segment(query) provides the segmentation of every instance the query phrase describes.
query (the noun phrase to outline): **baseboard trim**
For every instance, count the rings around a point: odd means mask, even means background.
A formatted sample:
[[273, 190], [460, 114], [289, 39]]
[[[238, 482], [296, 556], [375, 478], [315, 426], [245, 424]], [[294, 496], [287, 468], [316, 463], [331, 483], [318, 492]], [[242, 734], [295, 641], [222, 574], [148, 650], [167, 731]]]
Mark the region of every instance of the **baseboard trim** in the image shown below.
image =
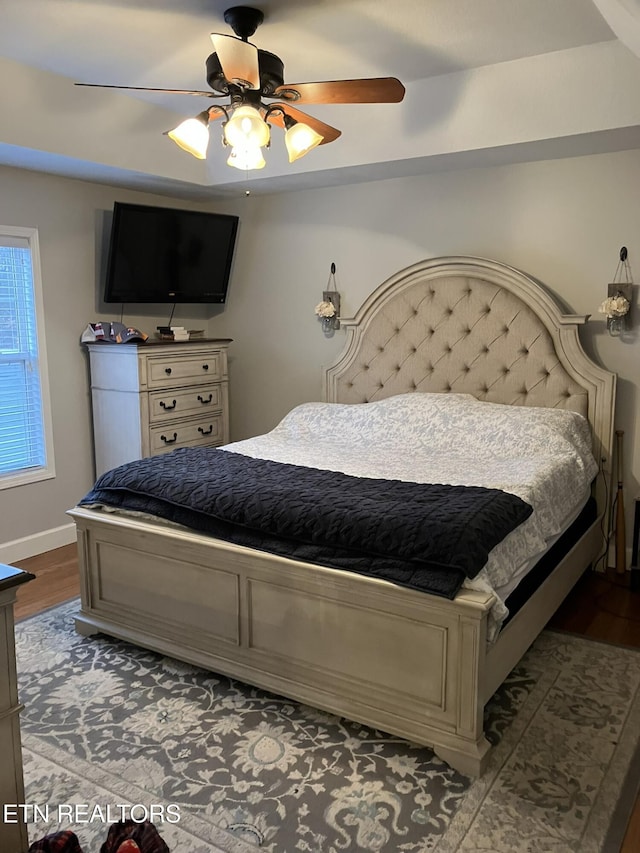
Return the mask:
[[76, 525], [72, 523], [37, 533], [23, 538], [0, 544], [0, 562], [9, 564], [76, 542]]

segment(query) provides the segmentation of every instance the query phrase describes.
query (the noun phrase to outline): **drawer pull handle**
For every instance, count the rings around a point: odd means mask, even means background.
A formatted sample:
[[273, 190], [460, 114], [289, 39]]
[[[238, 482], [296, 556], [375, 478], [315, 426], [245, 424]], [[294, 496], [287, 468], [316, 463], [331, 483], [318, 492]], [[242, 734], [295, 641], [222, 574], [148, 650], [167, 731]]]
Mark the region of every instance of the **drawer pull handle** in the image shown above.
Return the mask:
[[164, 435], [160, 436], [161, 440], [166, 444], [170, 444], [176, 442], [177, 440], [177, 433], [175, 432], [174, 431], [173, 438], [168, 438]]
[[172, 373], [172, 369], [170, 367], [166, 367], [168, 368], [165, 368], [165, 372], [168, 376], [169, 375]]
[[209, 369], [209, 365], [207, 364], [203, 364], [202, 367], [203, 370], [207, 371]]
[[208, 399], [205, 400], [201, 395], [198, 395], [197, 398], [203, 405], [208, 404], [212, 402], [212, 393], [210, 393]]
[[208, 430], [206, 430], [202, 427], [198, 427], [198, 431], [204, 436], [205, 435], [210, 435], [213, 431], [213, 425], [210, 425]]
[[168, 404], [163, 401], [159, 402], [160, 407], [167, 411], [170, 410], [174, 409], [176, 406], [176, 402], [175, 398], [172, 402], [172, 404]]

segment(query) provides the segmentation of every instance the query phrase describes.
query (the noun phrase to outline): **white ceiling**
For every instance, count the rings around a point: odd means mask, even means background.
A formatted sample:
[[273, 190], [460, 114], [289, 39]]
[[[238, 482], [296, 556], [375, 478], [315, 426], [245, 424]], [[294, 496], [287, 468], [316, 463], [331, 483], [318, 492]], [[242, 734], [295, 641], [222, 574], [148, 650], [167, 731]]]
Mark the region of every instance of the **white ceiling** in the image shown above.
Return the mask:
[[[265, 171], [251, 174], [251, 187], [268, 191], [416, 173], [430, 169], [549, 156], [562, 156], [636, 145], [640, 117], [622, 94], [638, 92], [640, 62], [624, 35], [638, 10], [638, 0], [293, 0], [257, 0], [266, 18], [250, 41], [285, 61], [285, 83], [394, 75], [406, 85], [407, 96], [401, 105], [314, 106], [305, 110], [343, 130], [343, 137], [290, 166], [273, 144]], [[2, 0], [0, 35], [0, 114], [15, 121], [0, 123], [0, 162], [99, 180], [202, 197], [235, 191], [247, 177], [224, 165], [225, 155], [213, 137], [206, 167], [175, 147], [161, 132], [213, 103], [204, 98], [184, 96], [133, 95], [73, 87], [73, 81], [122, 85], [206, 89], [204, 63], [212, 48], [210, 32], [232, 33], [222, 16], [230, 2], [226, 0]], [[620, 26], [616, 6], [628, 17]]]
[[[257, 0], [266, 18], [250, 41], [282, 57], [289, 82], [392, 75], [409, 82], [431, 76], [607, 40], [615, 37], [591, 0], [387, 0], [315, 0]], [[2, 0], [1, 55], [39, 68], [89, 82], [180, 88], [204, 88], [204, 60], [213, 49], [209, 36], [211, 32], [233, 33], [222, 17], [231, 0], [48, 0]]]

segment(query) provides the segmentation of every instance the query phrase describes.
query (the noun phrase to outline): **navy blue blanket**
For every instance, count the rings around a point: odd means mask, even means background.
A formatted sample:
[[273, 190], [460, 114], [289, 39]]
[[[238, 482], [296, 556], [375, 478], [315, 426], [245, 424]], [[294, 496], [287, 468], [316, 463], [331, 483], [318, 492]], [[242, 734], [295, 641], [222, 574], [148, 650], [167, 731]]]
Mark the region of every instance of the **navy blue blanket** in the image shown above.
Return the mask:
[[531, 514], [533, 508], [516, 496], [492, 488], [434, 485], [354, 477], [340, 473], [263, 460], [214, 448], [181, 448], [169, 453], [131, 462], [103, 474], [79, 504], [97, 504], [150, 513], [228, 541], [303, 561], [361, 573], [453, 599], [465, 577], [473, 578], [486, 563], [489, 551]]

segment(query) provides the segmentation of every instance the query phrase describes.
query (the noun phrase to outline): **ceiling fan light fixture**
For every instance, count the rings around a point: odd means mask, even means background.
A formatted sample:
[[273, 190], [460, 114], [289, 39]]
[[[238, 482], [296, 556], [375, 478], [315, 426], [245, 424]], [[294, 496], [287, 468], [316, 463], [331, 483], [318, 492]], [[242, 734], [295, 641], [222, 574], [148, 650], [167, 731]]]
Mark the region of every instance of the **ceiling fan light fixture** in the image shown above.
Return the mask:
[[167, 133], [167, 134], [177, 145], [197, 158], [202, 160], [206, 159], [207, 150], [209, 141], [209, 131], [208, 127], [209, 119], [209, 115], [208, 111], [204, 111], [196, 117], [185, 120], [175, 128]]
[[252, 147], [233, 147], [227, 161], [228, 165], [239, 169], [243, 171], [248, 171], [261, 169], [265, 167], [266, 163], [262, 153], [262, 149], [258, 146]]
[[305, 155], [323, 141], [323, 137], [307, 124], [301, 122], [297, 122], [287, 117], [285, 121], [286, 132], [284, 138], [285, 143], [288, 153], [290, 164]]
[[[209, 122], [224, 118], [221, 129], [223, 146], [231, 148], [227, 164], [244, 171], [264, 168], [265, 164], [262, 149], [270, 146], [271, 129], [269, 118], [284, 133], [289, 162], [292, 163], [320, 144], [331, 143], [340, 137], [341, 131], [298, 109], [298, 104], [370, 104], [397, 103], [403, 100], [406, 89], [396, 77], [384, 77], [285, 84], [284, 64], [278, 56], [247, 41], [264, 19], [264, 12], [251, 7], [235, 6], [224, 11], [224, 20], [233, 29], [235, 36], [211, 32], [214, 51], [206, 60], [206, 81], [213, 92], [188, 89], [176, 89], [82, 82], [74, 85], [206, 97], [228, 97], [226, 104], [217, 104], [164, 133], [180, 147], [199, 159], [206, 160], [209, 140]], [[267, 100], [276, 98], [282, 101], [269, 104]], [[367, 131], [366, 122], [362, 129], [363, 133]]]
[[224, 125], [224, 137], [227, 143], [233, 148], [238, 148], [242, 149], [260, 147], [268, 145], [270, 140], [270, 131], [269, 126], [263, 119], [258, 109], [248, 105], [242, 105], [235, 109], [231, 117]]

